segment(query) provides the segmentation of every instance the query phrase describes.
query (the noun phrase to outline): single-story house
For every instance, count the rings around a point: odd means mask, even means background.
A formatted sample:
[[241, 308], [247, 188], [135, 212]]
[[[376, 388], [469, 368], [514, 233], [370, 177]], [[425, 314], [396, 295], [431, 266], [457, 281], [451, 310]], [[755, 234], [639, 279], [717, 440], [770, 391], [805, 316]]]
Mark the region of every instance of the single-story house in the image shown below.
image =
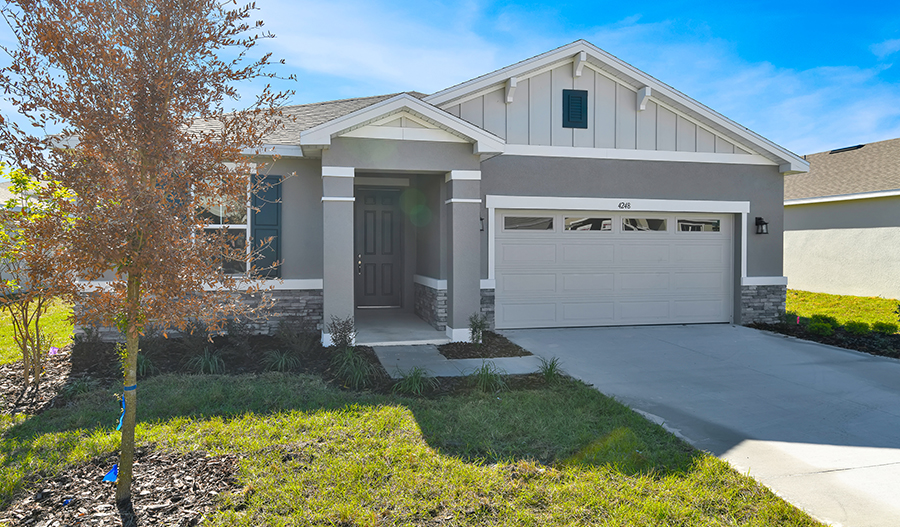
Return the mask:
[[806, 173], [790, 175], [785, 178], [784, 225], [784, 268], [790, 288], [823, 293], [900, 298], [900, 138], [808, 155], [810, 170]]
[[270, 177], [283, 180], [264, 201], [281, 200], [277, 207], [263, 207], [246, 227], [256, 236], [277, 236], [270, 259], [282, 261], [275, 293], [285, 316], [304, 317], [320, 324], [370, 308], [394, 308], [417, 316], [455, 341], [468, 339], [468, 317], [481, 311], [495, 328], [548, 328], [585, 326], [773, 321], [784, 306], [787, 281], [782, 272], [782, 231], [784, 175], [808, 171], [808, 162], [591, 44], [581, 40], [429, 95], [412, 92], [285, 107], [295, 120], [267, 140], [266, 150], [279, 156], [267, 170]]

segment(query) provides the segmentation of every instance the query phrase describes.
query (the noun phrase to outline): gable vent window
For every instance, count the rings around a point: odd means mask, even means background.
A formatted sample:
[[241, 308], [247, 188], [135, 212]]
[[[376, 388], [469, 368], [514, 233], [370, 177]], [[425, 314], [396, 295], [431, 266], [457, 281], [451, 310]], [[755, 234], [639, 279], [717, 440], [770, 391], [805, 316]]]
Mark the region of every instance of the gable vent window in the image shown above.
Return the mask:
[[563, 122], [562, 126], [568, 128], [588, 128], [588, 92], [585, 90], [563, 90]]

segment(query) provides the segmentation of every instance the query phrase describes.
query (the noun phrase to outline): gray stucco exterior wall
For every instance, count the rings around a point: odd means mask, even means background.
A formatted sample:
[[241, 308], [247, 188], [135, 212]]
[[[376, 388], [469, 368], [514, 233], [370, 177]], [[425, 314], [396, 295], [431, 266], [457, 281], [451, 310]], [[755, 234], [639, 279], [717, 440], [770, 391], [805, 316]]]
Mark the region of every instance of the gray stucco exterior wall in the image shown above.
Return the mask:
[[[690, 200], [731, 201], [750, 201], [747, 241], [747, 276], [782, 276], [783, 237], [783, 177], [775, 166], [676, 162], [504, 156], [486, 160], [482, 165], [482, 195], [505, 195]], [[757, 216], [763, 217], [769, 224], [769, 235], [756, 235], [752, 220]]]
[[321, 163], [316, 159], [308, 160], [293, 158], [283, 158], [276, 161], [267, 172], [280, 175], [284, 178], [282, 185], [282, 236], [281, 245], [283, 261], [281, 275], [283, 279], [321, 279], [323, 274], [322, 246], [323, 242], [322, 181]]
[[335, 166], [354, 167], [358, 171], [401, 172], [447, 172], [451, 170], [478, 170], [480, 166], [480, 158], [473, 154], [473, 145], [466, 143], [442, 143], [434, 142], [347, 138], [334, 138], [330, 147], [322, 153], [322, 166]]

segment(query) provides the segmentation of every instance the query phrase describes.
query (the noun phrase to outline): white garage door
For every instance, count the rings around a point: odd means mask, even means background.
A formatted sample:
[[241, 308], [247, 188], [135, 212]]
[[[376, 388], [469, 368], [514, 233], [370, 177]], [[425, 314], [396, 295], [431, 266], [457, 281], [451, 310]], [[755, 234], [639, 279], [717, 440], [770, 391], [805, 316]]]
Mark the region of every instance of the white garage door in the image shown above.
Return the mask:
[[495, 238], [496, 326], [500, 329], [613, 325], [732, 322], [733, 259], [732, 215], [582, 211], [525, 211], [497, 210], [496, 225], [498, 231]]

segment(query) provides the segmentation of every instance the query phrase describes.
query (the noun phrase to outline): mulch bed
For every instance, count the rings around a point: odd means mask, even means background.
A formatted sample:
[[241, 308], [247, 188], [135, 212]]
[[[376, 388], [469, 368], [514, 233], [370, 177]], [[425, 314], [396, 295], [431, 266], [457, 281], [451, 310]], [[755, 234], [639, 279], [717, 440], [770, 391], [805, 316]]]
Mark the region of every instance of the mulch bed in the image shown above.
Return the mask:
[[856, 335], [848, 332], [841, 328], [835, 329], [834, 334], [830, 336], [817, 335], [808, 331], [805, 325], [779, 323], [781, 324], [751, 324], [750, 327], [774, 332], [816, 342], [859, 351], [875, 355], [896, 358], [900, 358], [900, 334], [891, 335], [873, 332], [863, 335]]
[[129, 524], [187, 526], [198, 525], [204, 517], [216, 509], [221, 496], [231, 495], [233, 502], [246, 498], [250, 489], [241, 489], [236, 479], [237, 455], [210, 457], [203, 452], [176, 454], [140, 448], [135, 453], [134, 476], [132, 487], [132, 505], [139, 522], [135, 523], [129, 511], [120, 512], [115, 505], [115, 484], [101, 481], [116, 461], [116, 455], [108, 455], [68, 469], [58, 476], [40, 482], [39, 490], [20, 497], [5, 510], [0, 512], [0, 524], [25, 525], [40, 527], [63, 526], [117, 526]]
[[438, 351], [448, 359], [493, 358], [527, 356], [533, 354], [513, 343], [503, 336], [491, 331], [484, 331], [481, 345], [476, 345], [469, 342], [454, 342], [438, 346]]

